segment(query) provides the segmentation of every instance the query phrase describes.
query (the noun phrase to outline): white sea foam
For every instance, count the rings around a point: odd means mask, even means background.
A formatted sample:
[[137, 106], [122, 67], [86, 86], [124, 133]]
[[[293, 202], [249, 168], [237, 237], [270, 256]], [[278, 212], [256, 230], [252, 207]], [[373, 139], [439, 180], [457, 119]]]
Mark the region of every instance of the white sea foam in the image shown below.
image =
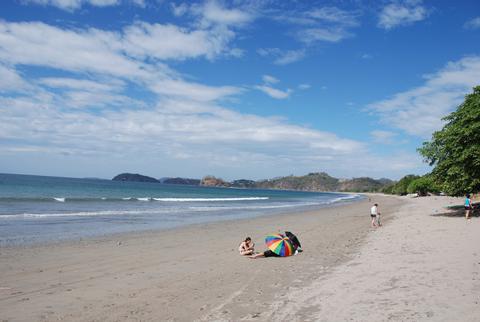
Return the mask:
[[301, 207], [313, 206], [321, 204], [322, 203], [299, 203], [295, 204], [291, 204], [271, 205], [266, 205], [260, 206], [262, 205], [254, 206], [233, 206], [219, 207], [211, 206], [213, 207], [205, 206], [191, 207], [187, 208], [190, 210], [199, 211], [213, 211], [224, 210], [222, 211], [229, 210], [244, 210], [267, 209], [278, 209], [282, 208]]
[[[249, 211], [275, 209], [298, 207], [304, 207], [326, 205], [359, 198], [359, 195], [346, 195], [329, 200], [312, 202], [268, 204], [253, 204], [249, 203], [241, 204], [224, 204], [224, 206], [216, 205], [195, 206], [179, 207], [174, 205], [170, 206], [163, 205], [154, 209], [109, 210], [95, 211], [84, 211], [65, 213], [29, 213], [6, 215], [0, 215], [0, 219], [17, 218], [45, 218], [68, 217], [80, 217], [87, 216], [91, 217], [100, 216], [144, 215], [162, 215], [177, 214], [197, 212], [207, 213], [220, 211], [228, 213], [228, 211], [243, 210]], [[146, 197], [142, 198], [121, 198], [125, 200], [154, 201], [175, 202], [204, 202], [237, 201], [260, 200], [266, 200], [270, 198], [266, 197], [249, 197], [227, 198], [155, 198]], [[59, 202], [65, 202], [65, 198], [52, 198]]]
[[268, 197], [239, 197], [235, 198], [154, 198], [152, 199], [156, 201], [171, 202], [213, 202], [232, 201], [240, 201], [261, 200], [267, 200], [270, 198]]
[[[204, 212], [206, 213], [220, 210], [224, 211], [233, 210], [245, 210], [266, 209], [285, 208], [299, 206], [298, 205], [281, 204], [283, 205], [249, 206], [241, 206], [213, 207], [204, 206], [202, 207], [175, 208], [171, 208], [136, 210], [110, 210], [86, 212], [58, 213], [28, 213], [9, 215], [0, 215], [0, 219], [19, 218], [45, 218], [68, 217], [81, 217], [88, 216], [92, 217], [97, 216], [110, 216], [133, 215], [145, 215], [143, 214], [151, 215], [168, 214], [190, 212]], [[301, 204], [305, 206], [310, 204]]]
[[162, 214], [176, 212], [179, 210], [165, 209], [160, 210], [128, 210], [127, 211], [117, 210], [100, 211], [92, 212], [84, 212], [62, 213], [28, 213], [9, 215], [0, 215], [0, 219], [17, 218], [44, 218], [67, 217], [100, 216], [127, 215], [157, 214]]
[[333, 200], [328, 201], [328, 203], [335, 203], [346, 200], [355, 199], [359, 198], [361, 196], [359, 195], [347, 195], [340, 197], [332, 199]]

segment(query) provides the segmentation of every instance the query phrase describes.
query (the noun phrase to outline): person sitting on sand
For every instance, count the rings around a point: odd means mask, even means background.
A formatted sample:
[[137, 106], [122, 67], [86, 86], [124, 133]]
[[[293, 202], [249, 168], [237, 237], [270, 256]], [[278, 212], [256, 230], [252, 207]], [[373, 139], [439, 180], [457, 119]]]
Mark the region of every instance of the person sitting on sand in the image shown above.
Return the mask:
[[254, 252], [254, 244], [251, 239], [250, 237], [246, 237], [246, 239], [240, 243], [239, 247], [239, 251], [240, 255], [246, 256], [247, 255], [252, 255]]

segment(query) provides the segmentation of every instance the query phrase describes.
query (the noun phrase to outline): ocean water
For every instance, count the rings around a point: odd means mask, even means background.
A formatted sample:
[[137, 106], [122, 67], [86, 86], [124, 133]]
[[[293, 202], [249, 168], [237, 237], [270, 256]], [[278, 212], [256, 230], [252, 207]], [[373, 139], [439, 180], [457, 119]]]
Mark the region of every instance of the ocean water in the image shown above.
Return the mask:
[[354, 201], [363, 198], [359, 195], [335, 193], [323, 193], [251, 189], [239, 189], [157, 184], [153, 183], [122, 182], [97, 179], [86, 179], [6, 174], [0, 174], [0, 246], [31, 244], [64, 240], [72, 240], [117, 233], [148, 230], [165, 229], [192, 224], [252, 217], [289, 212], [293, 209], [307, 210]]

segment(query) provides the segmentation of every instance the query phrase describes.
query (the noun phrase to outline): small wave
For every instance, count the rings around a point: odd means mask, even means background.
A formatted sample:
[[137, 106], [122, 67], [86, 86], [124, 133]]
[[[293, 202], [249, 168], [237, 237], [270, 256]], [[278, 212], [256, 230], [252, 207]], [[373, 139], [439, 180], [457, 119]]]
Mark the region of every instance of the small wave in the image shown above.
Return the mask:
[[270, 198], [268, 197], [238, 197], [234, 198], [154, 198], [152, 199], [156, 201], [171, 202], [213, 202], [232, 201], [242, 201], [263, 200], [267, 200]]
[[220, 207], [210, 206], [212, 207], [206, 206], [191, 207], [187, 208], [190, 210], [199, 211], [216, 211], [223, 210], [221, 211], [230, 210], [246, 210], [275, 209], [286, 208], [299, 207], [303, 207], [320, 205], [322, 203], [315, 203], [311, 202], [313, 203], [302, 203], [274, 205], [252, 206], [230, 206]]
[[44, 218], [67, 217], [82, 217], [86, 216], [91, 217], [97, 216], [130, 215], [156, 214], [162, 214], [176, 212], [169, 209], [163, 210], [126, 210], [128, 211], [120, 210], [111, 210], [91, 212], [85, 212], [63, 213], [29, 213], [6, 215], [0, 215], [0, 219], [17, 218]]
[[98, 202], [107, 201], [111, 202], [120, 201], [149, 201], [172, 202], [214, 202], [237, 201], [245, 201], [266, 200], [270, 197], [248, 197], [214, 198], [174, 198], [130, 197], [0, 197], [0, 202]]
[[194, 207], [171, 209], [173, 208], [159, 209], [137, 210], [106, 210], [102, 211], [62, 213], [29, 213], [6, 215], [0, 215], [0, 219], [9, 219], [22, 218], [26, 219], [33, 218], [43, 218], [74, 217], [84, 217], [107, 216], [137, 215], [157, 215], [190, 212], [209, 212], [223, 210], [221, 211], [236, 210], [244, 210], [269, 209], [295, 207], [297, 205], [272, 205], [268, 206], [243, 206], [234, 207], [236, 206], [216, 207]]
[[360, 198], [362, 196], [355, 194], [357, 195], [346, 195], [341, 197], [335, 198], [327, 202], [330, 203], [335, 203], [347, 200], [356, 199]]

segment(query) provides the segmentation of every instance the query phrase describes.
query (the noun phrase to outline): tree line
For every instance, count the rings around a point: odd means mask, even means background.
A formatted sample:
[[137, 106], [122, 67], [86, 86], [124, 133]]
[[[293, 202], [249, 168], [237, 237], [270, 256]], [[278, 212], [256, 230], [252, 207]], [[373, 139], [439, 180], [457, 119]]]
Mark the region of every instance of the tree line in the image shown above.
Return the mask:
[[387, 193], [403, 195], [410, 193], [417, 193], [421, 195], [443, 192], [449, 195], [458, 196], [480, 191], [480, 86], [475, 86], [471, 94], [466, 95], [464, 102], [453, 112], [443, 119], [446, 123], [442, 129], [433, 133], [431, 140], [426, 142], [417, 150], [428, 164], [433, 167], [431, 172], [423, 176], [407, 175], [394, 184], [384, 188], [383, 192]]

